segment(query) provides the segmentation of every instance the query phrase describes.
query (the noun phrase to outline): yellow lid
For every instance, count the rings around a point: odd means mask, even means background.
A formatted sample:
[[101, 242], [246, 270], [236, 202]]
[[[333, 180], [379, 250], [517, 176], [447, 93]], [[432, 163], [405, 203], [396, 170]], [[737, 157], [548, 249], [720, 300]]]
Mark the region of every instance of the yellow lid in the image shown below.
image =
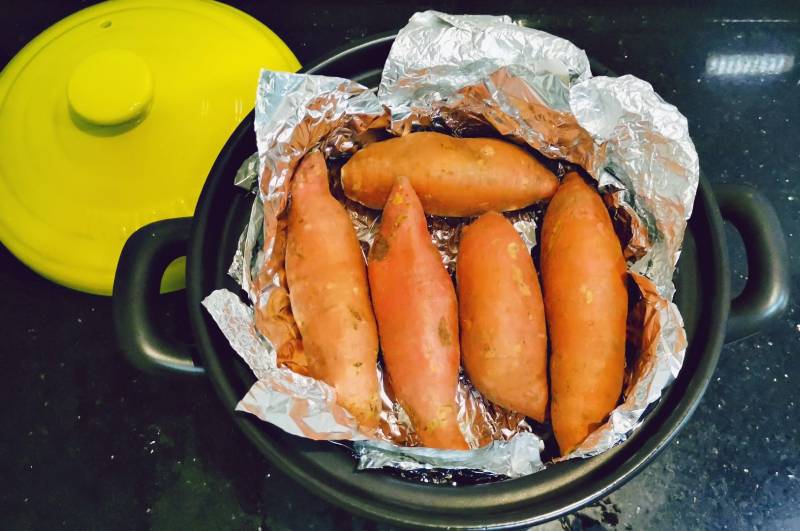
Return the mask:
[[[278, 37], [255, 19], [226, 5], [204, 0], [118, 0], [92, 6], [65, 19], [38, 35], [0, 73], [0, 239], [17, 257], [39, 273], [68, 287], [99, 294], [110, 294], [119, 253], [127, 237], [139, 227], [159, 219], [192, 215], [197, 198], [212, 164], [233, 130], [253, 107], [259, 68], [296, 71], [300, 64]], [[163, 286], [168, 290], [182, 286], [183, 270], [178, 266], [169, 269]]]
[[138, 55], [128, 50], [116, 49], [108, 49], [90, 55], [75, 68], [69, 78], [67, 86], [67, 96], [70, 108], [79, 118], [94, 125], [101, 126], [118, 125], [141, 117], [152, 100], [153, 94], [152, 74], [146, 62]]

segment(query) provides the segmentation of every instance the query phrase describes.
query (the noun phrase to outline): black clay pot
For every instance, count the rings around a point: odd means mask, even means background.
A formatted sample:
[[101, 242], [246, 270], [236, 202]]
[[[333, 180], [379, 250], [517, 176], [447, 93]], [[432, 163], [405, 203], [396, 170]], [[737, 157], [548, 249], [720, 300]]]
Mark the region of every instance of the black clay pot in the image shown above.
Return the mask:
[[[651, 461], [676, 435], [697, 406], [714, 371], [724, 340], [731, 341], [756, 332], [764, 323], [780, 314], [788, 302], [787, 248], [776, 215], [763, 196], [749, 187], [726, 185], [712, 188], [702, 177], [676, 276], [676, 301], [685, 319], [689, 342], [683, 370], [640, 427], [625, 443], [595, 458], [560, 463], [526, 478], [471, 485], [434, 485], [403, 479], [388, 471], [355, 472], [353, 456], [342, 446], [295, 437], [245, 414], [234, 413], [234, 407], [255, 379], [201, 306], [201, 300], [214, 289], [227, 288], [235, 292], [239, 289], [226, 273], [250, 209], [253, 196], [233, 185], [233, 177], [243, 160], [256, 151], [252, 112], [233, 134], [210, 172], [193, 217], [151, 223], [131, 236], [122, 253], [114, 287], [115, 320], [120, 341], [132, 361], [144, 370], [206, 375], [241, 430], [267, 458], [300, 483], [327, 500], [361, 515], [398, 524], [435, 528], [499, 528], [540, 523], [571, 512], [621, 486]], [[187, 255], [186, 293], [195, 346], [189, 350], [163, 334], [152, 318], [161, 276], [170, 260]], [[354, 79], [368, 86], [375, 86], [394, 37], [386, 34], [338, 51], [304, 71]], [[740, 232], [747, 251], [749, 278], [744, 292], [731, 303], [728, 260], [722, 218], [729, 220]], [[594, 73], [609, 73], [600, 65], [592, 64]]]

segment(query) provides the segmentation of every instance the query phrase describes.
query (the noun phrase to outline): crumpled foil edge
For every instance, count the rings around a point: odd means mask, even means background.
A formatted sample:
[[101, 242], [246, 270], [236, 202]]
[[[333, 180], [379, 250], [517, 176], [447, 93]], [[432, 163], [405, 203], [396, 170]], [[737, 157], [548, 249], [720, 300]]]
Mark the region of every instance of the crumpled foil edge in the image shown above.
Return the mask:
[[[509, 17], [457, 16], [430, 11], [415, 14], [397, 37], [385, 66], [377, 96], [361, 85], [345, 79], [262, 71], [256, 109], [256, 132], [258, 144], [258, 196], [230, 270], [254, 305], [249, 315], [238, 308], [239, 321], [233, 322], [234, 302], [214, 293], [204, 303], [232, 344], [258, 376], [259, 363], [254, 356], [271, 357], [269, 373], [292, 370], [277, 368], [275, 349], [253, 324], [253, 315], [266, 305], [272, 291], [281, 285], [281, 217], [289, 201], [288, 192], [294, 167], [308, 150], [319, 145], [330, 162], [344, 159], [369, 140], [367, 134], [384, 130], [398, 135], [423, 127], [458, 135], [498, 133], [510, 140], [530, 146], [548, 158], [583, 167], [595, 179], [615, 218], [629, 233], [623, 241], [631, 278], [641, 294], [642, 336], [622, 401], [606, 422], [565, 459], [599, 454], [624, 440], [641, 422], [648, 405], [657, 400], [681, 368], [687, 342], [680, 314], [671, 300], [674, 292], [672, 277], [699, 180], [699, 165], [684, 116], [655, 93], [649, 84], [633, 77], [592, 77], [585, 53], [564, 39], [511, 23]], [[471, 452], [451, 452], [394, 445], [387, 441], [363, 440], [354, 444], [361, 468], [391, 466], [405, 470], [434, 467], [469, 468], [515, 477], [540, 470], [542, 439], [534, 432], [506, 430], [505, 439]], [[342, 409], [344, 426], [333, 426], [335, 397], [324, 382], [314, 388], [305, 376], [297, 396], [285, 394], [286, 388], [258, 381], [239, 406], [292, 433], [313, 438], [331, 438], [355, 430], [352, 420]], [[430, 230], [447, 266], [452, 269], [457, 225], [432, 218]], [[361, 240], [368, 243], [376, 227], [376, 215], [345, 202]], [[535, 246], [535, 211], [527, 219], [514, 221], [529, 248]], [[235, 176], [238, 185], [252, 184], [252, 157]], [[318, 401], [293, 410], [290, 402], [311, 399]], [[316, 426], [311, 436], [300, 427]], [[513, 456], [530, 458], [529, 467]], [[313, 412], [308, 417], [296, 416], [298, 411]], [[250, 338], [242, 345], [238, 334]]]

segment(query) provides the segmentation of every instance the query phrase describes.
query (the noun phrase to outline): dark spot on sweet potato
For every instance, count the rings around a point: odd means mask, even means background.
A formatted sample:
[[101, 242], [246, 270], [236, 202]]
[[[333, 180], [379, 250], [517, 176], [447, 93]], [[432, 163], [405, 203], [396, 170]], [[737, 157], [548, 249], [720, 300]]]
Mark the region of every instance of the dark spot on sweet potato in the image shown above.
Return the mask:
[[451, 345], [451, 336], [448, 327], [446, 319], [442, 317], [439, 322], [438, 327], [438, 334], [442, 345], [447, 346]]
[[348, 307], [348, 309], [354, 319], [353, 323], [352, 325], [354, 330], [357, 330], [359, 322], [363, 321], [363, 318], [358, 311], [352, 308]]
[[379, 261], [385, 258], [389, 251], [389, 244], [387, 240], [379, 233], [375, 237], [373, 244], [370, 250], [370, 254], [369, 256], [370, 260], [375, 260]]

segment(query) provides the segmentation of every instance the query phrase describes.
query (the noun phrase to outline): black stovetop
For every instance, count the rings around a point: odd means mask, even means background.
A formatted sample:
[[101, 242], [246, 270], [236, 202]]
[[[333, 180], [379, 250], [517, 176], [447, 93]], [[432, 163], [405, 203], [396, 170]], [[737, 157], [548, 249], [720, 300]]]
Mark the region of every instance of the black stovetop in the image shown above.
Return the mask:
[[[109, 299], [69, 291], [36, 276], [0, 245], [0, 358], [3, 363], [0, 512], [6, 529], [304, 529], [389, 529], [353, 516], [322, 501], [283, 476], [250, 447], [205, 380], [179, 381], [140, 374], [126, 363], [114, 340]], [[800, 9], [795, 2], [741, 5], [736, 2], [676, 2], [634, 6], [635, 2], [606, 2], [603, 7], [575, 0], [491, 3], [471, 1], [318, 3], [301, 0], [285, 5], [254, 1], [232, 3], [268, 24], [292, 48], [303, 64], [351, 40], [401, 27], [413, 11], [433, 7], [444, 11], [508, 13], [534, 26], [569, 39], [615, 71], [642, 77], [687, 116], [705, 175], [713, 182], [749, 183], [764, 192], [777, 209], [788, 241], [793, 290], [800, 288], [800, 66]], [[788, 312], [756, 336], [724, 348], [716, 374], [699, 408], [673, 444], [639, 476], [601, 502], [543, 528], [560, 529], [800, 528], [800, 393], [800, 303], [793, 297]], [[60, 0], [30, 0], [3, 7], [0, 23], [0, 65], [4, 64], [31, 38], [57, 20], [92, 2]], [[717, 75], [708, 62], [710, 55], [782, 54], [796, 66], [777, 75]], [[747, 272], [740, 241], [730, 229], [734, 289], [741, 289]], [[163, 312], [175, 316], [176, 328], [183, 329], [180, 293], [162, 297]]]

